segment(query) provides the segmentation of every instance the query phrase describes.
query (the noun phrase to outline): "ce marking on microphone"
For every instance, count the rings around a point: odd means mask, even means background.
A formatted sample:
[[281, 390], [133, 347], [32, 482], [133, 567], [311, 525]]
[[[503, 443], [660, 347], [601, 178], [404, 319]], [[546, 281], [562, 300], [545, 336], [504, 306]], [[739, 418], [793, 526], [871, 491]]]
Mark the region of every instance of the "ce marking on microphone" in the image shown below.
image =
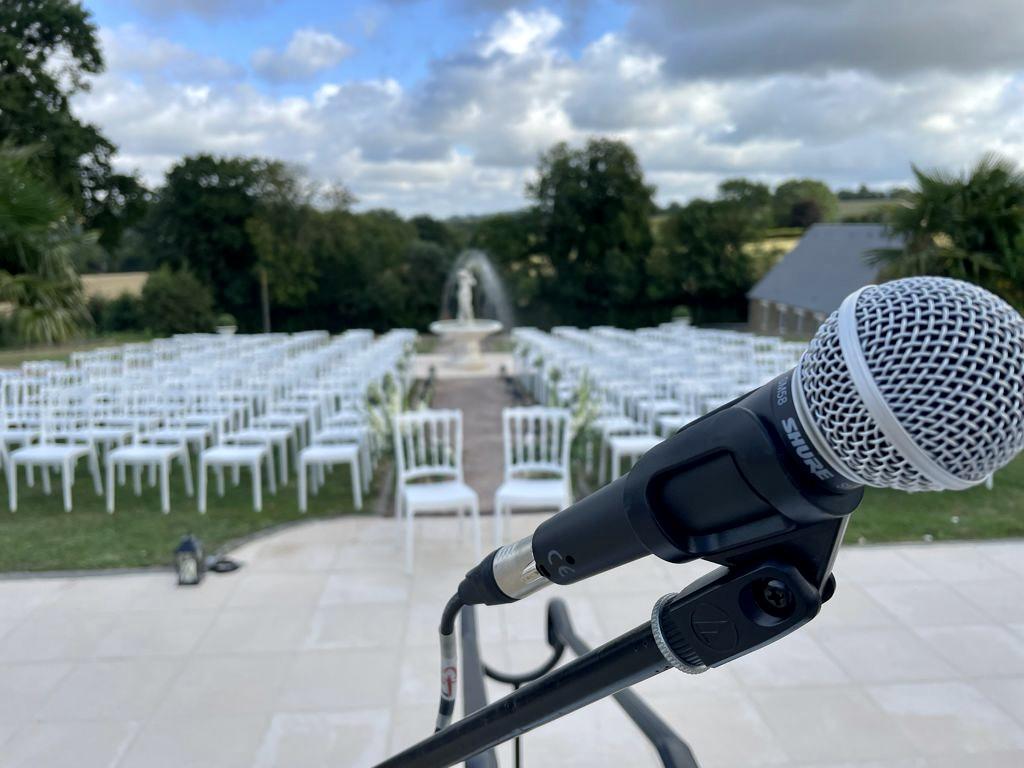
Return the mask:
[[547, 555], [548, 564], [553, 571], [558, 574], [560, 578], [567, 580], [574, 576], [576, 571], [572, 566], [575, 562], [572, 556], [566, 557], [556, 550], [551, 550]]

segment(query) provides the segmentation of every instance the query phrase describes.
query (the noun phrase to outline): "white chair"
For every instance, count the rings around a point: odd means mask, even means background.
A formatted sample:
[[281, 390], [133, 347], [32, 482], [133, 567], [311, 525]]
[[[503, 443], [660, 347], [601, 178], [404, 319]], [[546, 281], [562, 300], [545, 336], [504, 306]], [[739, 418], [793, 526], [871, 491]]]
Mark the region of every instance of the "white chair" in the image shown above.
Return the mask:
[[261, 427], [245, 427], [222, 435], [221, 443], [225, 445], [261, 445], [267, 448], [272, 456], [275, 446], [278, 452], [278, 464], [280, 471], [280, 482], [282, 486], [287, 485], [288, 477], [288, 461], [289, 443], [295, 438], [293, 430], [287, 427], [276, 427], [265, 426]]
[[137, 433], [132, 444], [114, 449], [108, 452], [106, 469], [107, 503], [107, 512], [113, 515], [115, 508], [115, 471], [120, 469], [123, 478], [125, 468], [129, 466], [133, 467], [133, 481], [135, 496], [141, 495], [141, 468], [148, 467], [152, 478], [154, 468], [158, 469], [161, 501], [161, 511], [165, 514], [170, 513], [170, 475], [172, 463], [176, 460], [180, 462], [183, 468], [186, 493], [191, 498], [194, 494], [191, 466], [188, 443], [183, 437], [176, 442], [145, 442]]
[[9, 469], [7, 474], [10, 512], [17, 510], [17, 474], [19, 466], [26, 468], [29, 485], [33, 484], [32, 468], [41, 467], [44, 493], [50, 494], [50, 483], [49, 468], [59, 469], [62, 483], [64, 508], [66, 512], [72, 512], [72, 488], [79, 458], [86, 458], [97, 495], [101, 496], [103, 492], [98, 457], [94, 446], [91, 442], [76, 440], [61, 434], [77, 428], [82, 425], [65, 422], [58, 414], [67, 401], [59, 401], [61, 393], [50, 393], [48, 402], [43, 405], [42, 411], [39, 442], [22, 447], [11, 452], [8, 457]]
[[224, 496], [224, 467], [230, 467], [233, 471], [236, 486], [238, 482], [238, 473], [241, 468], [248, 468], [251, 474], [254, 509], [258, 512], [262, 510], [262, 464], [267, 463], [267, 480], [271, 493], [276, 493], [275, 475], [271, 450], [264, 445], [217, 445], [206, 449], [200, 454], [199, 471], [199, 490], [198, 509], [201, 514], [205, 514], [207, 507], [207, 469], [212, 468], [216, 471], [218, 496]]
[[307, 484], [314, 495], [325, 482], [324, 469], [341, 464], [349, 464], [350, 472], [353, 501], [356, 510], [362, 509], [362, 494], [364, 483], [368, 491], [368, 481], [362, 470], [361, 451], [360, 445], [353, 443], [332, 443], [326, 442], [308, 446], [299, 453], [298, 466], [298, 493], [300, 513], [306, 513], [308, 505]]
[[[613, 435], [608, 438], [605, 445], [607, 464], [602, 461], [599, 481], [603, 485], [607, 481], [612, 481], [620, 476], [623, 460], [628, 460], [631, 466], [644, 454], [664, 439], [655, 433], [652, 424], [637, 421], [643, 426], [639, 433]], [[649, 418], [653, 417], [654, 413], [649, 410], [642, 414]]]
[[570, 463], [571, 433], [570, 427], [571, 415], [567, 409], [536, 407], [503, 408], [504, 481], [494, 495], [495, 545], [502, 546], [504, 519], [514, 509], [563, 509], [572, 503]]
[[406, 571], [411, 573], [413, 568], [414, 520], [416, 513], [454, 511], [459, 515], [460, 527], [464, 514], [468, 511], [472, 518], [475, 553], [478, 558], [482, 549], [479, 516], [479, 499], [477, 493], [464, 482], [462, 455], [463, 438], [461, 410], [422, 410], [400, 414], [395, 417], [393, 430], [396, 461], [396, 517], [405, 522]]

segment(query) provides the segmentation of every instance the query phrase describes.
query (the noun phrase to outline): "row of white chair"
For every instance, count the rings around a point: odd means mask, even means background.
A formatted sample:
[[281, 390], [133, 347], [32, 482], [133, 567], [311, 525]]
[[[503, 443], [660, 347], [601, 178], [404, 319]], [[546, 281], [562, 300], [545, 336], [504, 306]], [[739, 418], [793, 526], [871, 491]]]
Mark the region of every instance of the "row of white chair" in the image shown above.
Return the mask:
[[[303, 478], [311, 468], [320, 480], [327, 460], [356, 453], [353, 465], [361, 481], [353, 484], [354, 501], [358, 507], [371, 472], [373, 439], [368, 423], [365, 397], [368, 387], [405, 386], [413, 332], [392, 332], [375, 341], [369, 332], [353, 331], [333, 339], [322, 333], [244, 337], [190, 336], [76, 355], [70, 367], [58, 363], [26, 364], [21, 371], [0, 374], [0, 463], [7, 477], [10, 508], [16, 510], [19, 470], [34, 484], [35, 469], [41, 470], [44, 491], [50, 493], [50, 470], [60, 473], [66, 511], [72, 509], [72, 487], [79, 460], [85, 458], [98, 494], [103, 493], [100, 462], [105, 461], [107, 508], [114, 512], [116, 480], [124, 484], [127, 469], [132, 469], [136, 494], [141, 492], [141, 471], [148, 469], [150, 484], [160, 483], [161, 509], [170, 511], [169, 478], [174, 464], [183, 466], [187, 494], [192, 495], [192, 453], [199, 459], [199, 510], [205, 511], [207, 470], [216, 471], [219, 490], [223, 491], [223, 471], [230, 468], [236, 483], [242, 467], [252, 472], [254, 506], [261, 509], [263, 480], [274, 493], [278, 481], [287, 484], [289, 456]], [[332, 452], [320, 446], [338, 444]]]
[[[414, 553], [414, 522], [417, 514], [455, 511], [461, 521], [467, 515], [471, 518], [475, 554], [481, 555], [480, 503], [477, 491], [466, 484], [463, 469], [463, 424], [461, 410], [422, 410], [400, 414], [394, 420], [394, 438], [396, 465], [396, 517], [404, 522], [406, 570], [412, 572]], [[561, 509], [572, 503], [570, 456], [572, 438], [570, 413], [567, 409], [539, 407], [504, 408], [502, 415], [504, 454], [503, 482], [494, 495], [494, 544], [500, 547], [504, 542], [504, 522], [513, 509]], [[473, 425], [480, 430], [486, 425]]]

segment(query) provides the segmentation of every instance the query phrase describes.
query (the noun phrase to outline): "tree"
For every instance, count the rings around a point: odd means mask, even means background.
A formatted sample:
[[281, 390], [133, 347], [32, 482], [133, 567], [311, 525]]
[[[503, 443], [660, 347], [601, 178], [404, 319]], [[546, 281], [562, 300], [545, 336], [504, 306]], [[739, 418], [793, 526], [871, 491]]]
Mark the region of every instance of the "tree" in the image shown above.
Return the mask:
[[38, 177], [31, 151], [7, 149], [0, 150], [0, 300], [12, 304], [11, 318], [17, 336], [24, 342], [49, 343], [63, 341], [81, 332], [90, 323], [80, 281], [73, 265], [82, 253], [94, 249], [95, 237], [83, 232], [70, 205], [49, 182]]
[[800, 200], [792, 206], [789, 224], [794, 227], [807, 228], [823, 220], [823, 214], [820, 206], [818, 202], [812, 199]]
[[[219, 158], [206, 154], [186, 158], [171, 168], [143, 227], [144, 234], [156, 254], [158, 262], [176, 269], [186, 268], [212, 290], [216, 307], [235, 316], [243, 328], [254, 329], [261, 327], [260, 307], [259, 258], [248, 223], [257, 213], [276, 223], [281, 221], [282, 213], [300, 204], [303, 194], [296, 175], [281, 162], [259, 158]], [[281, 279], [274, 284], [286, 291], [289, 281]]]
[[718, 187], [718, 196], [720, 200], [727, 201], [734, 203], [747, 213], [754, 225], [760, 228], [766, 228], [771, 225], [773, 196], [771, 190], [768, 185], [742, 178], [724, 180]]
[[645, 321], [646, 264], [653, 242], [650, 221], [654, 208], [654, 188], [646, 184], [638, 159], [626, 143], [607, 139], [592, 139], [581, 149], [573, 149], [562, 142], [540, 157], [537, 180], [527, 186], [527, 194], [534, 202], [539, 250], [550, 264], [550, 275], [541, 278], [541, 297], [557, 309], [564, 322], [591, 324], [605, 322], [632, 324]]
[[444, 222], [433, 218], [427, 215], [420, 215], [412, 218], [410, 222], [416, 229], [418, 239], [424, 242], [433, 243], [453, 254], [460, 250], [462, 246], [462, 240], [457, 231], [450, 227]]
[[953, 174], [940, 170], [927, 172], [913, 166], [917, 187], [910, 195], [905, 206], [894, 207], [891, 212], [891, 230], [905, 241], [902, 248], [879, 251], [876, 255], [890, 276], [930, 274], [952, 277], [975, 282], [1001, 295], [1020, 309], [1024, 309], [1024, 172], [1011, 161], [993, 154], [986, 154], [967, 173]]
[[165, 266], [147, 278], [142, 293], [142, 305], [143, 319], [149, 329], [156, 335], [165, 336], [178, 333], [205, 332], [212, 331], [214, 324], [213, 302], [209, 288], [186, 269], [173, 270]]
[[[775, 191], [772, 206], [775, 225], [782, 227], [807, 226], [818, 221], [834, 221], [838, 214], [838, 201], [831, 189], [823, 182], [811, 179], [793, 179], [780, 184]], [[812, 201], [816, 205], [821, 217], [807, 223], [807, 213], [813, 213], [814, 209], [805, 204]]]
[[745, 313], [746, 295], [754, 280], [754, 270], [747, 249], [749, 243], [761, 235], [761, 231], [743, 204], [731, 199], [715, 201], [697, 199], [685, 206], [672, 209], [659, 229], [659, 241], [652, 260], [652, 297], [668, 308], [680, 305], [689, 306], [696, 321], [743, 319]]
[[58, 191], [84, 216], [85, 227], [99, 229], [101, 245], [115, 247], [127, 225], [141, 216], [146, 203], [146, 192], [136, 178], [112, 171], [111, 160], [116, 147], [93, 126], [80, 122], [70, 111], [71, 96], [87, 88], [87, 77], [100, 73], [104, 66], [95, 26], [80, 3], [69, 0], [21, 0], [0, 3], [0, 141], [18, 146], [39, 145], [42, 150], [33, 159], [42, 173], [52, 178]]

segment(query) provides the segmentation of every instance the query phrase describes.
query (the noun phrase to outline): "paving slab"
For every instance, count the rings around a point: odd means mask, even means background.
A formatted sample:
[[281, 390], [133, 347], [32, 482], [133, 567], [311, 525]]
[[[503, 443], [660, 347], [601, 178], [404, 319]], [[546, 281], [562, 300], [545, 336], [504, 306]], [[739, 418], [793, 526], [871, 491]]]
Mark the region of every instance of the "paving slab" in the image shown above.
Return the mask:
[[[307, 523], [246, 545], [235, 552], [245, 566], [234, 574], [210, 575], [198, 589], [177, 588], [170, 573], [0, 580], [0, 764], [5, 768], [206, 768], [365, 768], [430, 733], [436, 704], [436, 626], [442, 606], [473, 558], [468, 526], [460, 538], [455, 518], [433, 517], [417, 522], [415, 573], [404, 574], [395, 520], [350, 517]], [[1014, 768], [1024, 765], [1024, 623], [1017, 607], [1024, 590], [1024, 542], [847, 547], [836, 564], [839, 590], [810, 626], [749, 657], [697, 677], [665, 672], [636, 689], [693, 746], [703, 768], [770, 766], [813, 768]], [[594, 646], [646, 620], [657, 597], [685, 586], [709, 568], [702, 564], [674, 566], [649, 558], [558, 592], [568, 603], [577, 631]], [[544, 727], [524, 740], [526, 766], [658, 766], [655, 753], [616, 706], [608, 700]], [[501, 667], [526, 670], [546, 658], [543, 617], [550, 590], [516, 605], [478, 610], [483, 656]], [[511, 536], [526, 535], [546, 516], [514, 515]], [[507, 745], [498, 753], [502, 766], [512, 766]], [[491, 519], [484, 518], [484, 538], [491, 536]], [[506, 690], [489, 683], [492, 699]]]

